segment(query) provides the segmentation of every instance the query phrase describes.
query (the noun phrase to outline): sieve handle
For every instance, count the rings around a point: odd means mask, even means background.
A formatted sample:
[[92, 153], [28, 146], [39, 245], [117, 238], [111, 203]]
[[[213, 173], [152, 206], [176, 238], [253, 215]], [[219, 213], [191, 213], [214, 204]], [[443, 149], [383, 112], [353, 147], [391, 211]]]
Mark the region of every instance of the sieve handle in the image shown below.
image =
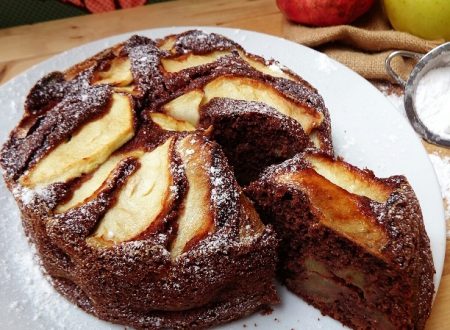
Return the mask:
[[391, 65], [391, 61], [396, 57], [398, 56], [412, 58], [419, 60], [422, 58], [423, 54], [409, 51], [399, 50], [400, 51], [395, 51], [389, 54], [385, 60], [385, 67], [389, 75], [398, 83], [404, 87], [406, 86], [406, 81], [401, 78], [394, 70]]

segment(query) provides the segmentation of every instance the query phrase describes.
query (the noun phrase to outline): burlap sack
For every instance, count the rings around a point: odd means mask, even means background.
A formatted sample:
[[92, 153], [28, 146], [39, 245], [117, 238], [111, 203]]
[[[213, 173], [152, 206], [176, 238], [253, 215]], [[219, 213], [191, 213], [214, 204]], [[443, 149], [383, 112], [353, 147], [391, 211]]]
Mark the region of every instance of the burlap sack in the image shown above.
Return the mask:
[[[325, 53], [331, 57], [344, 64], [368, 79], [391, 80], [384, 67], [385, 58], [394, 50], [404, 50], [425, 53], [445, 41], [442, 40], [428, 41], [410, 34], [393, 30], [380, 5], [377, 5], [369, 12], [351, 25], [345, 25], [317, 28], [304, 26], [284, 20], [283, 32], [286, 38], [316, 49]], [[406, 80], [414, 64], [414, 60], [397, 58], [392, 63], [395, 70]]]

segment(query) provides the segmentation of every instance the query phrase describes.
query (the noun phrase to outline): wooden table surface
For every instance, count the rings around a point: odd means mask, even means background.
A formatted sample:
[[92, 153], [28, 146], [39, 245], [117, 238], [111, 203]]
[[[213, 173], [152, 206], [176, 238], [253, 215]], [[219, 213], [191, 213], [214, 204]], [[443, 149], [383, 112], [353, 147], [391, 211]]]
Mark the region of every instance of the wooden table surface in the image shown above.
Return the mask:
[[[102, 38], [131, 31], [168, 26], [193, 25], [204, 25], [229, 27], [252, 30], [283, 37], [283, 18], [276, 6], [274, 0], [181, 0], [161, 3], [148, 6], [101, 14], [83, 16], [36, 24], [5, 29], [0, 29], [0, 85], [33, 65], [65, 50]], [[443, 275], [431, 316], [427, 324], [427, 329], [450, 329], [450, 267], [449, 244], [447, 244], [447, 256], [445, 261]], [[442, 156], [450, 156], [450, 150], [423, 143], [428, 152], [438, 153]]]

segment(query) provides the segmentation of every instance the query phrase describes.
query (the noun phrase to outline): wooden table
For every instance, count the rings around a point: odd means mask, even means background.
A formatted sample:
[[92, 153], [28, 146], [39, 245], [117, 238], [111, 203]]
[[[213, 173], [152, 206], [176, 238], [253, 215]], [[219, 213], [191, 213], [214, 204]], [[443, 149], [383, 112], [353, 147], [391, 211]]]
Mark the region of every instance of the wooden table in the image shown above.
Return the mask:
[[[231, 27], [257, 31], [283, 37], [282, 27], [283, 19], [275, 4], [275, 0], [183, 0], [155, 4], [149, 6], [101, 14], [78, 17], [25, 26], [11, 28], [0, 30], [0, 85], [35, 64], [63, 51], [94, 40], [127, 32], [158, 27], [184, 25], [205, 25]], [[427, 324], [427, 329], [450, 329], [450, 260], [448, 243], [446, 259], [441, 283], [431, 317]], [[450, 150], [443, 149], [424, 143], [425, 147], [428, 151], [450, 156]]]

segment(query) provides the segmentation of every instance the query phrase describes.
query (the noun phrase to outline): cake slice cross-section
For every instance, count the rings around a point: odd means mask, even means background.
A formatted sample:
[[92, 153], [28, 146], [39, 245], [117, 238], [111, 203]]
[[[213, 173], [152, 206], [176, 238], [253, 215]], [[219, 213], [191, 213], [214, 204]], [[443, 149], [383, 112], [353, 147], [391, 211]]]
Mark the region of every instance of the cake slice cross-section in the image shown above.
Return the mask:
[[405, 177], [395, 176], [383, 179], [377, 178], [370, 170], [361, 170], [343, 161], [316, 151], [307, 151], [281, 164], [269, 167], [247, 190], [264, 222], [273, 224], [282, 240], [278, 270], [278, 276], [289, 289], [326, 314], [355, 329], [423, 329], [430, 312], [434, 289], [433, 280], [434, 270], [428, 236], [425, 230], [418, 200]]

